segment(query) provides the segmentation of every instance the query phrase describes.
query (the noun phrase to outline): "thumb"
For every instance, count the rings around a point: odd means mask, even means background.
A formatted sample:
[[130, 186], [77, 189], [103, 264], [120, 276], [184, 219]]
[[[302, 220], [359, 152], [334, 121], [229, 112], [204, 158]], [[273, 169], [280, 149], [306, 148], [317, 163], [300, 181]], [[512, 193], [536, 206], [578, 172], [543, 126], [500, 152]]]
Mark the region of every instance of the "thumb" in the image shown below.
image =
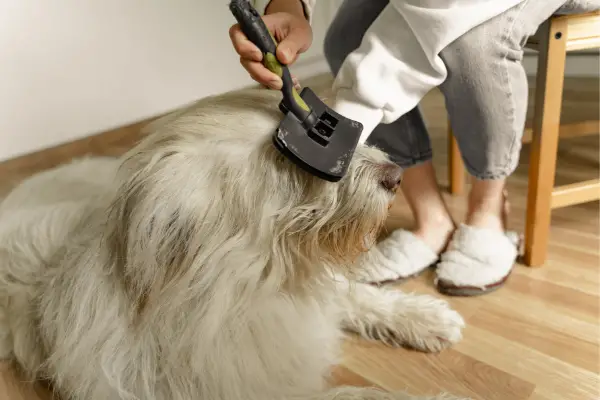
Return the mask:
[[312, 30], [310, 25], [304, 20], [284, 12], [266, 15], [263, 20], [268, 28], [274, 35], [279, 42], [277, 47], [276, 56], [279, 61], [285, 64], [290, 64], [294, 62], [300, 53], [306, 51], [311, 44], [312, 40]]
[[298, 28], [297, 30], [293, 30], [278, 44], [277, 49], [276, 56], [282, 63], [286, 64], [292, 64], [297, 58], [299, 54], [306, 50], [305, 40], [302, 34]]

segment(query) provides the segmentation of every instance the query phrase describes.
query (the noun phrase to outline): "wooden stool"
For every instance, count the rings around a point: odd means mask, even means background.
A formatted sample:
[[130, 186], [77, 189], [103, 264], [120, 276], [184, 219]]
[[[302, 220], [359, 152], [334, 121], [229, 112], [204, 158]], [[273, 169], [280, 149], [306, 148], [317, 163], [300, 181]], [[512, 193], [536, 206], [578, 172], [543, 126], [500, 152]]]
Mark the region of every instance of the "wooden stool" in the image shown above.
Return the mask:
[[[539, 54], [536, 81], [533, 126], [525, 131], [523, 137], [523, 143], [531, 142], [531, 149], [525, 232], [525, 250], [524, 263], [529, 266], [538, 266], [544, 264], [546, 257], [552, 208], [553, 209], [600, 199], [600, 179], [596, 179], [562, 186], [554, 187], [558, 141], [559, 137], [570, 137], [598, 134], [598, 121], [587, 121], [575, 124], [561, 125], [560, 118], [565, 65], [567, 52], [586, 49], [600, 48], [600, 10], [593, 13], [553, 16], [540, 27], [536, 35], [529, 40], [526, 47], [537, 50]], [[456, 140], [448, 122], [449, 164], [449, 184], [452, 195], [464, 192], [465, 180], [464, 166]]]

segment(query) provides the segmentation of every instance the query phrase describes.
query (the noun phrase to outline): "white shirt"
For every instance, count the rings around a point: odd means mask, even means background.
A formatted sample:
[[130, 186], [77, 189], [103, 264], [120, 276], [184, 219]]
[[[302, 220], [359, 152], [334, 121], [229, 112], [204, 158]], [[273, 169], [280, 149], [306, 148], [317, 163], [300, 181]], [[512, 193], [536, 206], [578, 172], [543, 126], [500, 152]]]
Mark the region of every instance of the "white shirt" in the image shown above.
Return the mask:
[[[334, 82], [335, 100], [333, 108], [342, 115], [362, 123], [364, 127], [360, 142], [364, 142], [379, 123], [391, 123], [415, 107], [429, 91], [443, 83], [447, 76], [447, 70], [439, 54], [448, 45], [471, 29], [526, 0], [391, 0], [364, 35], [361, 45], [346, 58]], [[310, 22], [316, 0], [302, 0]], [[255, 0], [254, 4], [258, 11], [263, 13], [270, 0]]]

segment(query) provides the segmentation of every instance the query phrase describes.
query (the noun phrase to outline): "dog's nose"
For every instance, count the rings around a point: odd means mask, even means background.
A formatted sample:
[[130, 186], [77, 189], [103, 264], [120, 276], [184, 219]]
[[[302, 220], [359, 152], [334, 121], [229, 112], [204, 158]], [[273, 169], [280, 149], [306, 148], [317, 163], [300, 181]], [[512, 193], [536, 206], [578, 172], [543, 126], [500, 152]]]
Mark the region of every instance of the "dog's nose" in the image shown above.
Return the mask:
[[402, 169], [395, 164], [389, 164], [384, 167], [382, 179], [381, 184], [384, 188], [390, 191], [395, 192], [400, 184], [402, 176]]

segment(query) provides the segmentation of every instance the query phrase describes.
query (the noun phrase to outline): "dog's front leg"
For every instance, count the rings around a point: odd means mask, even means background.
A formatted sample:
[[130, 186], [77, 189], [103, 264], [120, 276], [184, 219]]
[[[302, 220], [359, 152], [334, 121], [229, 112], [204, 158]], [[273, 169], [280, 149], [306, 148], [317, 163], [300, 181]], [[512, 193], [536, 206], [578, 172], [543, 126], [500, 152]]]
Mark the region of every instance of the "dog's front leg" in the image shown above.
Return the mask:
[[336, 277], [337, 286], [339, 293], [339, 301], [343, 311], [343, 328], [349, 331], [357, 333], [366, 339], [381, 341], [390, 346], [406, 346], [423, 351], [437, 352], [461, 340], [464, 322], [461, 316], [455, 311], [451, 309], [446, 301], [431, 296], [407, 294], [395, 289], [384, 287], [377, 287], [364, 283], [350, 282], [342, 277]]

